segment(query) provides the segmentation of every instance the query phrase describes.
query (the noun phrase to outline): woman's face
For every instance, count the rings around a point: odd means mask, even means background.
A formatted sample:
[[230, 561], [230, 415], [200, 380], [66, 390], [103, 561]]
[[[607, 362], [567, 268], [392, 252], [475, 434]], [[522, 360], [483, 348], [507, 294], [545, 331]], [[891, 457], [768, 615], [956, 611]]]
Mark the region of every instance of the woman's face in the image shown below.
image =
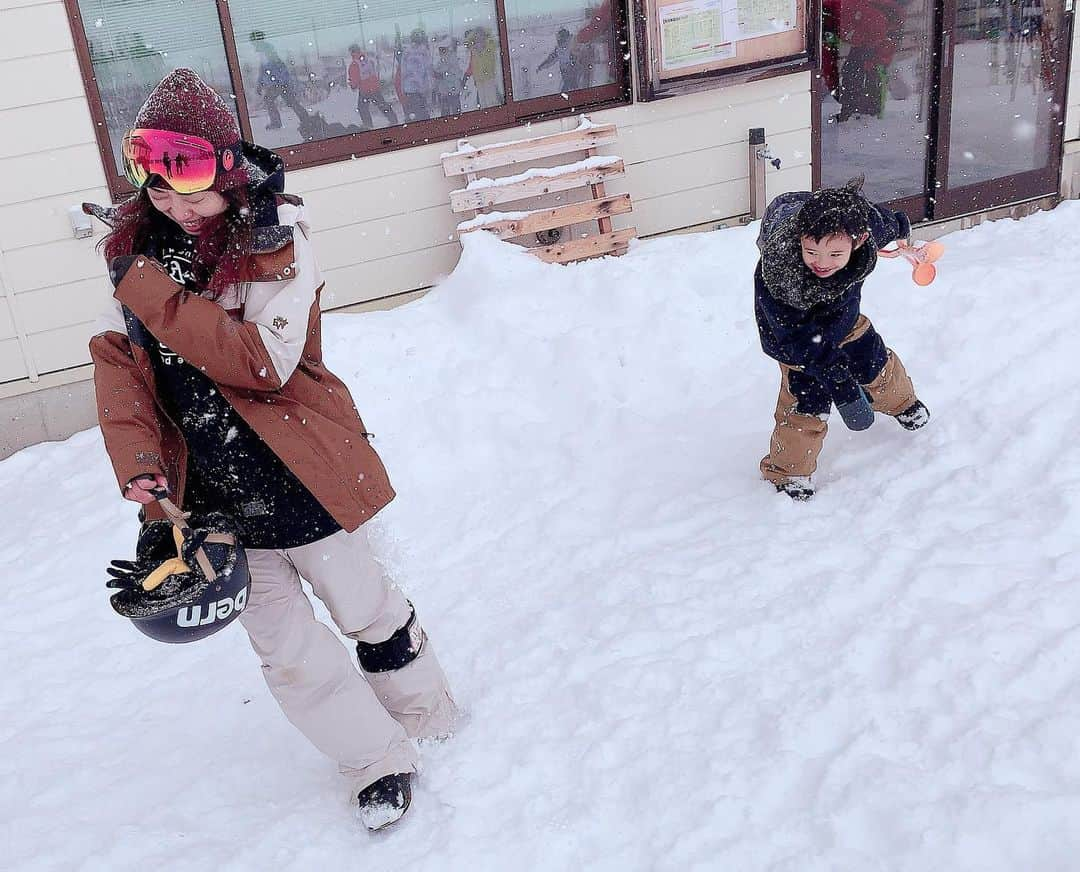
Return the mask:
[[198, 235], [204, 225], [211, 219], [227, 211], [228, 203], [222, 195], [213, 191], [208, 191], [185, 195], [176, 193], [173, 189], [152, 187], [147, 189], [151, 205], [179, 225], [189, 235]]

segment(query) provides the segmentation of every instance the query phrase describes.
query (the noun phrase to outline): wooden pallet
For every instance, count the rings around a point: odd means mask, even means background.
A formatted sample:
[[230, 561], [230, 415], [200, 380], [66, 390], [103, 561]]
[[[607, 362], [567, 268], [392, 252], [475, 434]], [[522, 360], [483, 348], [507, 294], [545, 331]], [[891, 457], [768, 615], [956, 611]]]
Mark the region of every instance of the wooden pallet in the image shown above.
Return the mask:
[[[463, 176], [467, 186], [450, 194], [451, 209], [456, 213], [474, 213], [474, 217], [459, 224], [459, 235], [483, 229], [503, 239], [537, 239], [537, 234], [595, 221], [598, 232], [528, 247], [529, 252], [549, 263], [567, 263], [600, 256], [624, 254], [637, 231], [633, 228], [613, 230], [612, 217], [632, 212], [630, 194], [606, 195], [605, 182], [626, 174], [623, 160], [617, 157], [598, 155], [597, 148], [615, 143], [617, 132], [614, 124], [594, 125], [584, 120], [578, 129], [551, 135], [475, 148], [465, 140], [459, 141], [457, 151], [443, 156], [443, 166], [446, 177]], [[586, 188], [591, 198], [556, 206], [532, 204], [532, 208], [506, 213], [492, 211], [495, 206], [581, 189]], [[585, 157], [552, 167], [531, 164], [581, 152]], [[517, 171], [501, 177], [480, 174], [492, 170]]]

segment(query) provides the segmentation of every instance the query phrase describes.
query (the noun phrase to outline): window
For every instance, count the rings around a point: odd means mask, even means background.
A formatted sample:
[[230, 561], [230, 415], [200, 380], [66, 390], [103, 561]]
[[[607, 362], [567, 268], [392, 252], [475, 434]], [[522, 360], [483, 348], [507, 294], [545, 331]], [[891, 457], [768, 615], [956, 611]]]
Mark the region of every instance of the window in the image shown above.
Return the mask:
[[595, 5], [585, 0], [539, 3], [534, 0], [507, 0], [507, 22], [511, 40], [511, 63], [514, 92], [521, 96], [542, 96], [567, 94], [617, 82], [618, 68], [610, 1]]
[[279, 151], [292, 168], [516, 125], [523, 120], [629, 100], [628, 41], [618, 0], [310, 0], [219, 0], [215, 3], [186, 0], [66, 0], [86, 84], [114, 191], [125, 190], [118, 161], [119, 143], [146, 96], [168, 70], [182, 66], [191, 67], [233, 104], [244, 138]]
[[[101, 101], [114, 171], [121, 174], [120, 145], [124, 133], [131, 128], [136, 114], [154, 86], [170, 69], [187, 66], [194, 69], [222, 95], [230, 95], [232, 88], [217, 14], [213, 4], [155, 2], [150, 4], [120, 0], [78, 0], [78, 8], [84, 24], [87, 48]], [[146, 10], [152, 6], [152, 15]]]

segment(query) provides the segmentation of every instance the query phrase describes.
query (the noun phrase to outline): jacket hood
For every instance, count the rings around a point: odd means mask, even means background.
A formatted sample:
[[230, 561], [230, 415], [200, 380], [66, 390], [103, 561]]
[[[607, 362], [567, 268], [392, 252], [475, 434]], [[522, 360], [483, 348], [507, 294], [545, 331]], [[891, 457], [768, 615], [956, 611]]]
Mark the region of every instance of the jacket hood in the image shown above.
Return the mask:
[[804, 204], [805, 200], [785, 203], [771, 215], [766, 215], [758, 242], [761, 255], [762, 275], [766, 289], [774, 299], [800, 310], [807, 310], [818, 304], [834, 302], [846, 293], [853, 285], [864, 280], [876, 267], [878, 256], [873, 240], [869, 239], [853, 251], [849, 263], [835, 274], [824, 278], [816, 276], [803, 262], [797, 221], [799, 212]]

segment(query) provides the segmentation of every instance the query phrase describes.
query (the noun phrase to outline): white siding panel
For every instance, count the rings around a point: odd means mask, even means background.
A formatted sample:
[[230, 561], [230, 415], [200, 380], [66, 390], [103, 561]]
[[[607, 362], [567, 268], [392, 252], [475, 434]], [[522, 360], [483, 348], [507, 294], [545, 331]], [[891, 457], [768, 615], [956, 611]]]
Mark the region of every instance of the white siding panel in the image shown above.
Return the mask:
[[764, 126], [770, 145], [777, 134], [801, 130], [809, 131], [811, 123], [809, 96], [805, 99], [790, 100], [783, 104], [773, 102], [717, 108], [692, 117], [660, 122], [636, 123], [624, 130], [620, 130], [620, 140], [606, 151], [620, 155], [629, 165], [676, 154], [688, 153], [731, 143], [739, 143], [745, 150], [749, 128]]
[[0, 297], [0, 340], [8, 339], [16, 336], [16, 333], [10, 311], [9, 301], [4, 297]]
[[[625, 177], [609, 184], [614, 192], [630, 191], [634, 201], [638, 202], [682, 190], [690, 190], [723, 182], [748, 177], [747, 144], [740, 142], [701, 151], [671, 156], [629, 166]], [[785, 165], [810, 164], [810, 139], [809, 130], [771, 136], [769, 141], [774, 153]], [[749, 202], [744, 202], [728, 214], [739, 214], [747, 211]], [[681, 226], [687, 226], [697, 222], [690, 220]]]
[[43, 154], [25, 155], [0, 161], [0, 205], [17, 203], [105, 185], [105, 178], [96, 144], [87, 144], [53, 151]]
[[331, 188], [324, 188], [308, 191], [294, 186], [290, 180], [289, 187], [302, 195], [310, 211], [311, 219], [316, 230], [327, 230], [389, 216], [401, 215], [444, 204], [449, 211], [449, 192], [455, 188], [464, 186], [464, 178], [447, 179], [440, 166], [433, 165], [380, 178], [361, 180]]
[[392, 216], [315, 234], [314, 243], [320, 266], [324, 269], [333, 269], [410, 252], [415, 252], [451, 242], [456, 239], [456, 226], [460, 219], [446, 205], [398, 216]]
[[[0, 249], [10, 251], [23, 247], [73, 239], [68, 210], [69, 206], [77, 206], [84, 202], [107, 204], [110, 199], [107, 189], [102, 187], [68, 193], [57, 196], [38, 199], [8, 206], [0, 206]], [[93, 223], [95, 241], [106, 232], [106, 227], [94, 218]]]
[[0, 60], [4, 60], [64, 51], [74, 49], [71, 32], [64, 6], [61, 2], [50, 3], [0, 10]]
[[5, 110], [0, 110], [0, 130], [9, 131], [0, 137], [0, 159], [23, 155], [35, 154], [54, 149], [95, 142], [94, 129], [87, 102], [80, 97]]
[[[667, 231], [677, 226], [692, 226], [723, 221], [747, 210], [749, 201], [749, 187], [747, 178], [739, 178], [697, 188], [679, 191], [635, 203], [634, 213], [615, 218], [615, 227], [635, 226], [642, 237]], [[811, 188], [812, 174], [810, 163], [769, 173], [767, 190], [770, 198], [789, 191], [806, 190]]]
[[44, 332], [57, 327], [75, 325], [95, 320], [109, 305], [113, 289], [102, 268], [102, 274], [94, 279], [52, 287], [41, 288], [18, 294], [16, 298], [24, 329], [31, 334]]
[[45, 2], [55, 2], [55, 0], [0, 0], [0, 11], [17, 8], [37, 5], [41, 5]]
[[71, 239], [46, 245], [19, 249], [5, 253], [6, 277], [15, 293], [70, 283], [81, 280], [97, 278], [105, 274], [105, 266], [101, 255], [95, 249], [94, 238], [82, 240]]
[[[0, 81], [6, 84], [0, 89], [0, 109], [5, 109], [45, 102], [75, 98], [84, 98], [84, 90], [74, 50], [66, 53], [6, 60], [0, 60]], [[21, 87], [11, 87], [10, 83], [21, 83]], [[26, 83], [33, 83], [31, 88]]]
[[460, 244], [455, 242], [438, 247], [332, 270], [325, 273], [326, 286], [322, 300], [323, 309], [330, 309], [430, 286], [453, 270], [461, 254]]
[[42, 374], [91, 363], [88, 346], [93, 330], [94, 321], [57, 328], [45, 332], [29, 335], [29, 341], [35, 362]]
[[0, 340], [0, 383], [27, 378], [28, 374], [18, 340], [12, 337], [11, 339]]
[[[799, 111], [796, 103], [810, 93], [810, 72], [804, 72], [725, 88], [711, 89], [678, 97], [614, 108], [595, 113], [589, 116], [598, 123], [617, 123], [621, 133], [639, 123], [666, 122], [681, 118], [692, 119], [701, 114], [718, 108], [733, 111], [748, 104], [790, 106], [791, 111]], [[673, 139], [678, 131], [672, 130]]]

